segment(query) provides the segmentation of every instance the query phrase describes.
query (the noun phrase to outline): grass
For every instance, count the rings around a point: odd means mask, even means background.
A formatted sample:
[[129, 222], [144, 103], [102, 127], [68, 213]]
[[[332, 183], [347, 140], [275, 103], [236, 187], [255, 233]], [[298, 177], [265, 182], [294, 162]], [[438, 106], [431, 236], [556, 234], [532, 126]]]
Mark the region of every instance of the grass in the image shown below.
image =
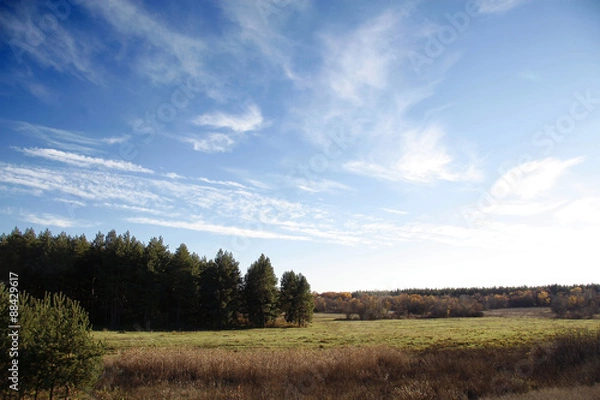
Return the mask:
[[[190, 399], [302, 399], [306, 400], [341, 399], [357, 400], [371, 399], [426, 400], [476, 399], [485, 396], [514, 395], [508, 399], [520, 399], [514, 394], [533, 393], [543, 395], [549, 393], [563, 393], [575, 390], [585, 394], [596, 393], [588, 388], [600, 381], [600, 332], [577, 331], [531, 347], [495, 348], [478, 348], [434, 347], [421, 351], [400, 350], [385, 346], [345, 347], [326, 349], [268, 349], [241, 351], [194, 348], [135, 348], [122, 350], [107, 357], [105, 378], [94, 394], [96, 398], [110, 400], [122, 399], [139, 400], [149, 398]], [[552, 386], [564, 387], [559, 391], [546, 390]]]
[[104, 343], [109, 353], [132, 348], [168, 348], [172, 347], [213, 348], [236, 350], [299, 349], [321, 349], [325, 348], [386, 346], [392, 348], [418, 351], [438, 347], [473, 348], [526, 346], [575, 329], [598, 327], [598, 320], [572, 320], [552, 319], [544, 317], [520, 317], [513, 315], [505, 318], [497, 317], [440, 319], [419, 319], [364, 321], [351, 321], [341, 320], [342, 315], [316, 314], [313, 322], [309, 328], [228, 330], [224, 331], [175, 332], [128, 332], [124, 333], [97, 331], [92, 334]]
[[379, 321], [345, 321], [338, 315], [317, 314], [310, 328], [280, 328], [228, 331], [180, 332], [93, 332], [95, 337], [102, 340], [109, 351], [105, 358], [105, 374], [93, 392], [76, 398], [91, 398], [99, 400], [140, 400], [149, 398], [230, 400], [237, 399], [283, 399], [322, 400], [332, 399], [463, 400], [508, 395], [507, 400], [547, 398], [570, 398], [563, 395], [577, 390], [582, 399], [595, 395], [600, 378], [600, 334], [598, 320], [563, 320], [550, 318], [540, 309], [538, 314], [525, 310], [521, 313], [512, 311], [481, 318], [385, 320]]

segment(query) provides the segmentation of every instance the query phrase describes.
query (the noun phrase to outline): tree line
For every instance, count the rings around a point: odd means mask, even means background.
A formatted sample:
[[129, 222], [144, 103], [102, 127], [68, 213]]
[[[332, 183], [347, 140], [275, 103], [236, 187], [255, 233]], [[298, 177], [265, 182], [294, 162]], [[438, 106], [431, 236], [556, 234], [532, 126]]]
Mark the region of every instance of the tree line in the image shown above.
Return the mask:
[[315, 310], [319, 312], [342, 313], [349, 319], [369, 320], [387, 318], [428, 317], [432, 318], [449, 317], [476, 317], [483, 316], [483, 311], [504, 308], [529, 307], [550, 307], [560, 318], [591, 318], [600, 313], [600, 285], [596, 284], [586, 285], [552, 285], [539, 287], [459, 288], [435, 289], [414, 289], [391, 291], [328, 292], [315, 294]]
[[43, 298], [47, 292], [61, 293], [78, 302], [89, 314], [90, 321], [95, 328], [148, 330], [153, 329], [224, 329], [244, 327], [264, 327], [274, 324], [279, 317], [292, 325], [305, 326], [311, 321], [314, 307], [310, 286], [305, 276], [291, 271], [283, 272], [279, 286], [270, 259], [263, 254], [249, 268], [244, 276], [241, 272], [238, 264], [231, 252], [220, 250], [212, 260], [189, 251], [183, 243], [172, 253], [161, 237], [154, 237], [145, 245], [129, 233], [117, 234], [113, 229], [105, 235], [99, 232], [91, 242], [84, 235], [72, 236], [62, 233], [54, 236], [48, 229], [37, 234], [30, 228], [22, 232], [16, 227], [11, 233], [0, 235], [0, 268], [3, 279], [12, 271], [20, 275], [20, 288], [37, 298]]

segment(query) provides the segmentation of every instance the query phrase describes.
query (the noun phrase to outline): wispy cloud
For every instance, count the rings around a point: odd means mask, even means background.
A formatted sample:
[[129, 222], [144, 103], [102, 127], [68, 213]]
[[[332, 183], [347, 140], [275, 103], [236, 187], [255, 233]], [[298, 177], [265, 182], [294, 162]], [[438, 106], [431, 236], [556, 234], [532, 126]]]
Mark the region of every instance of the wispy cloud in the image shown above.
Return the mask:
[[84, 132], [57, 128], [20, 121], [0, 120], [0, 123], [15, 131], [36, 139], [50, 146], [64, 150], [75, 151], [87, 154], [93, 153], [97, 153], [102, 146], [117, 144], [126, 140], [128, 136], [95, 137], [91, 137]]
[[468, 165], [459, 170], [451, 156], [441, 142], [443, 131], [438, 127], [429, 127], [421, 132], [412, 130], [404, 133], [399, 159], [390, 161], [386, 164], [361, 160], [347, 162], [344, 166], [347, 170], [354, 173], [391, 181], [405, 181], [419, 183], [431, 183], [439, 180], [452, 181], [476, 181], [481, 179], [482, 173], [472, 164]]
[[[565, 160], [549, 157], [544, 159], [528, 161], [520, 164], [504, 172], [480, 198], [478, 204], [467, 211], [466, 217], [482, 222], [486, 216], [527, 218], [554, 211], [556, 215], [560, 215], [560, 210], [565, 210], [570, 202], [568, 190], [563, 190], [559, 183], [564, 182], [560, 178], [567, 174], [571, 168], [583, 162], [585, 157], [577, 157]], [[572, 213], [566, 211], [562, 215], [567, 216]]]
[[301, 178], [295, 181], [298, 189], [311, 193], [316, 193], [348, 191], [354, 191], [351, 187], [342, 183], [338, 182], [328, 179], [303, 179]]
[[284, 32], [286, 23], [293, 13], [306, 8], [310, 2], [305, 0], [291, 1], [269, 0], [260, 0], [249, 2], [243, 2], [226, 0], [219, 3], [224, 13], [229, 19], [237, 25], [238, 29], [230, 33], [229, 40], [224, 44], [235, 56], [240, 58], [253, 57], [257, 49], [262, 55], [261, 59], [269, 70], [273, 69], [279, 76], [282, 71], [284, 76], [293, 81], [297, 82], [301, 80], [294, 71], [290, 49], [294, 49], [295, 45], [293, 38], [287, 37]]
[[50, 160], [64, 163], [80, 167], [109, 169], [130, 172], [135, 172], [152, 174], [155, 173], [151, 170], [129, 162], [120, 160], [109, 160], [101, 158], [85, 156], [53, 149], [43, 148], [26, 148], [17, 150], [28, 156], [44, 158]]
[[238, 144], [235, 136], [230, 134], [220, 133], [216, 133], [211, 133], [201, 138], [195, 138], [189, 137], [180, 139], [183, 141], [192, 144], [194, 150], [206, 153], [221, 153], [230, 151]]
[[399, 210], [387, 208], [382, 208], [382, 210], [387, 212], [390, 213], [398, 215], [407, 215], [408, 213], [408, 212], [403, 210]]
[[196, 117], [193, 121], [194, 125], [204, 126], [208, 126], [212, 128], [223, 128], [234, 132], [241, 133], [252, 131], [260, 129], [264, 122], [260, 109], [255, 105], [250, 105], [243, 114], [234, 114], [218, 112], [205, 114]]
[[68, 218], [61, 216], [46, 213], [42, 214], [23, 213], [19, 216], [22, 220], [28, 223], [41, 225], [44, 226], [52, 226], [62, 228], [82, 227], [89, 226], [89, 223]]
[[[43, 21], [48, 11], [43, 2], [25, 1], [12, 3], [0, 15], [0, 28], [13, 44], [20, 48], [15, 47], [17, 60], [20, 65], [25, 65], [28, 61], [33, 60], [42, 66], [52, 68], [59, 72], [69, 73], [79, 78], [98, 83], [102, 80], [98, 65], [93, 61], [93, 57], [101, 47], [100, 42], [80, 31], [67, 30], [61, 20], [55, 19], [51, 29], [51, 35], [43, 32], [38, 28], [39, 21]], [[41, 90], [39, 86], [30, 86], [32, 93]], [[43, 98], [45, 93], [41, 93]]]
[[161, 226], [173, 228], [181, 228], [195, 231], [206, 232], [222, 235], [234, 236], [251, 238], [274, 239], [278, 239], [298, 241], [303, 241], [310, 240], [309, 237], [303, 236], [288, 235], [265, 230], [256, 230], [239, 227], [218, 225], [207, 223], [201, 220], [193, 221], [195, 222], [172, 220], [152, 219], [150, 218], [136, 217], [134, 218], [127, 218], [128, 222], [151, 225]]
[[492, 14], [505, 12], [521, 5], [529, 0], [478, 0], [479, 7], [478, 12], [485, 14]]
[[179, 140], [192, 144], [194, 150], [210, 153], [227, 152], [232, 150], [238, 143], [244, 139], [246, 133], [258, 130], [268, 125], [264, 120], [260, 110], [256, 105], [249, 105], [244, 113], [240, 114], [217, 112], [203, 114], [193, 119], [192, 123], [197, 126], [206, 127], [213, 129], [222, 129], [226, 132], [210, 132], [201, 137], [196, 136], [180, 138]]
[[397, 62], [400, 55], [398, 47], [402, 48], [405, 44], [398, 34], [397, 25], [399, 21], [398, 15], [393, 12], [386, 12], [366, 23], [357, 30], [348, 36], [338, 37], [326, 36], [324, 52], [328, 55], [325, 60], [325, 66], [327, 73], [326, 79], [330, 88], [340, 99], [347, 100], [357, 103], [362, 103], [369, 99], [364, 96], [371, 89], [380, 90], [384, 89], [389, 80], [392, 65]]
[[520, 201], [536, 199], [545, 192], [554, 188], [557, 183], [559, 178], [564, 174], [572, 167], [581, 163], [586, 159], [583, 157], [576, 157], [564, 161], [554, 158], [548, 158], [526, 162], [508, 170], [492, 185], [490, 192], [495, 193], [502, 194], [502, 198], [513, 199]]
[[[421, 44], [420, 39], [426, 37], [427, 27], [416, 25], [411, 19], [412, 6], [389, 8], [350, 31], [320, 34], [322, 63], [310, 86], [311, 96], [305, 107], [297, 106], [293, 113], [297, 123], [289, 125], [300, 130], [308, 141], [322, 151], [334, 145], [340, 150], [330, 164], [347, 172], [390, 182], [418, 183], [432, 183], [437, 181], [470, 182], [481, 180], [483, 175], [473, 157], [458, 153], [445, 145], [448, 134], [435, 120], [420, 121], [408, 116], [411, 108], [434, 94], [436, 84], [442, 80], [444, 76], [435, 76], [425, 80], [414, 80], [414, 72], [410, 67], [409, 56]], [[426, 118], [433, 119], [429, 113]], [[342, 136], [343, 145], [339, 145]]]
[[91, 0], [85, 0], [80, 3], [89, 10], [103, 17], [119, 34], [124, 41], [131, 37], [143, 40], [147, 46], [145, 51], [141, 52], [134, 60], [134, 64], [138, 72], [148, 77], [155, 82], [168, 83], [186, 75], [196, 77], [208, 78], [203, 69], [202, 54], [206, 47], [205, 42], [197, 38], [184, 35], [169, 27], [155, 15], [148, 12], [139, 4], [126, 0], [121, 1], [113, 0], [99, 2]]
[[52, 169], [37, 167], [17, 166], [10, 164], [0, 164], [0, 181], [12, 186], [34, 190], [39, 194], [53, 195], [58, 194], [70, 195], [76, 199], [103, 201], [118, 201], [128, 204], [142, 205], [151, 204], [158, 206], [166, 203], [159, 194], [154, 193], [148, 189], [148, 181], [141, 180], [139, 175], [132, 176], [122, 175], [95, 170], [63, 169], [56, 168]]

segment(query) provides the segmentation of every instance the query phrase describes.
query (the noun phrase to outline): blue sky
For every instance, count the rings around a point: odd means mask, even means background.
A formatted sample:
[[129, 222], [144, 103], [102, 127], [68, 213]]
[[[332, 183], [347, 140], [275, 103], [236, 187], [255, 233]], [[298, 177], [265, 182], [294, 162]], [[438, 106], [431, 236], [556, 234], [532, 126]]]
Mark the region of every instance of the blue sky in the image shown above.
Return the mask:
[[220, 247], [232, 251], [244, 271], [262, 252], [270, 257], [278, 274], [291, 269], [306, 275], [315, 291], [598, 282], [597, 238], [600, 231], [600, 46], [600, 5], [593, 0], [365, 1], [258, 0], [254, 1], [131, 1], [52, 0], [2, 3], [0, 12], [0, 232], [10, 232], [15, 226], [75, 234], [128, 230], [143, 242], [161, 234], [172, 251], [182, 242], [198, 254], [212, 257]]

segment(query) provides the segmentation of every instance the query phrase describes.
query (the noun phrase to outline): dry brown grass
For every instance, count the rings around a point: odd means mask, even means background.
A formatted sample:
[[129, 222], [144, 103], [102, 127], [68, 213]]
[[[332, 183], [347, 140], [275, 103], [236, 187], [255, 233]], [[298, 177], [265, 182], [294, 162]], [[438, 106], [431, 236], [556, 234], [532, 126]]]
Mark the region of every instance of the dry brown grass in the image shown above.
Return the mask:
[[[409, 351], [386, 346], [358, 347], [340, 347], [317, 349], [248, 349], [244, 350], [192, 348], [149, 348], [127, 349], [108, 355], [105, 360], [106, 369], [104, 377], [93, 392], [75, 398], [103, 400], [188, 399], [232, 400], [237, 399], [268, 400], [388, 399], [403, 400], [469, 400], [504, 395], [503, 400], [554, 398], [600, 399], [597, 395], [600, 379], [600, 332], [576, 331], [547, 342], [527, 347], [487, 347], [463, 348], [438, 346], [419, 351]], [[531, 393], [523, 398], [519, 395]]]
[[489, 397], [485, 400], [600, 400], [600, 385], [597, 385], [591, 386], [582, 386], [566, 388], [552, 388], [535, 391], [525, 394], [515, 394], [496, 397]]
[[[200, 398], [221, 399], [429, 399], [465, 399], [487, 393], [496, 393], [495, 384], [504, 392], [507, 383], [497, 381], [498, 371], [508, 371], [527, 354], [519, 349], [501, 353], [496, 350], [442, 350], [411, 354], [384, 347], [370, 348], [347, 348], [323, 350], [296, 350], [257, 352], [236, 352], [221, 350], [183, 349], [177, 350], [130, 350], [106, 360], [108, 373], [105, 390], [98, 392], [102, 398], [113, 399], [124, 397], [130, 399], [161, 398], [184, 399]], [[509, 379], [510, 390], [521, 391], [525, 389], [520, 381]]]
[[[494, 348], [452, 349], [441, 347], [419, 352], [408, 352], [383, 346], [358, 348], [350, 347], [327, 349], [250, 350], [242, 351], [191, 348], [171, 349], [131, 349], [109, 356], [106, 361], [107, 372], [103, 384], [95, 393], [98, 399], [240, 399], [362, 399], [396, 399], [400, 400], [451, 399], [475, 399], [488, 396], [525, 393], [553, 386], [590, 385], [600, 381], [600, 334], [574, 333], [552, 342], [529, 348]], [[585, 388], [577, 388], [581, 393], [589, 391]]]

